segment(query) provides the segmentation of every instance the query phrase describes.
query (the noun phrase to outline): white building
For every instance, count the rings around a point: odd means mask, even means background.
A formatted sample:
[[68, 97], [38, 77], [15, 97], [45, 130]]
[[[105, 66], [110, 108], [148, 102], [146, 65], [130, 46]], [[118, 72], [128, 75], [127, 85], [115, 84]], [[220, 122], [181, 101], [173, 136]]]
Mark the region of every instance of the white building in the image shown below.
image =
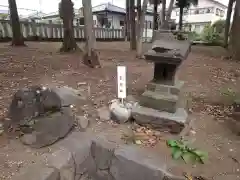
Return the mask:
[[[196, 31], [194, 32], [200, 33], [204, 28], [207, 24], [212, 24], [218, 20], [222, 20], [226, 18], [227, 6], [215, 0], [199, 0], [199, 2], [197, 6], [192, 6], [188, 9], [185, 9], [184, 12], [183, 21], [184, 29], [187, 30]], [[173, 18], [178, 25], [179, 19], [179, 8], [175, 8], [172, 13], [171, 18], [172, 20]]]
[[[183, 24], [185, 30], [195, 31], [200, 33], [207, 24], [211, 24], [218, 20], [227, 18], [226, 17], [227, 6], [215, 0], [199, 0], [199, 4], [196, 6], [192, 6], [188, 9], [184, 9]], [[126, 13], [125, 9], [114, 5], [110, 3], [106, 3], [98, 5], [92, 8], [94, 24], [95, 27], [102, 27], [120, 29], [124, 27], [124, 24]], [[145, 26], [148, 30], [147, 36], [150, 36], [152, 34], [153, 22], [153, 6], [149, 6], [147, 13], [145, 17]], [[55, 12], [50, 14], [42, 16], [41, 19], [33, 17], [37, 20], [43, 22], [48, 22], [50, 19], [54, 23], [62, 23], [57, 11]], [[75, 9], [75, 14], [74, 25], [84, 25], [84, 20], [82, 12], [82, 8], [78, 9], [80, 10]], [[173, 19], [178, 25], [179, 19], [179, 8], [174, 8], [171, 17], [172, 21]]]

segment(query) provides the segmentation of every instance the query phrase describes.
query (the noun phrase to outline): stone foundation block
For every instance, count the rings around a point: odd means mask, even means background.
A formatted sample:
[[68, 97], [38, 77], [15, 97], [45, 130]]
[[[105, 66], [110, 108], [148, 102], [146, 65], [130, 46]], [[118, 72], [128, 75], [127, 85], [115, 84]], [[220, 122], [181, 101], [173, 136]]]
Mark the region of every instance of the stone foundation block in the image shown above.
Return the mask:
[[137, 106], [132, 109], [132, 115], [137, 124], [143, 125], [147, 125], [151, 126], [155, 129], [162, 131], [167, 131], [171, 133], [180, 133], [183, 129], [185, 127], [185, 123], [187, 123], [187, 119], [188, 115], [184, 108], [178, 108], [175, 113], [162, 112], [157, 110], [140, 106]]
[[179, 95], [182, 87], [183, 87], [184, 83], [183, 81], [176, 81], [174, 85], [170, 85], [162, 84], [151, 82], [146, 85], [146, 89], [147, 91], [151, 91], [160, 93], [169, 94], [175, 95]]
[[146, 107], [151, 108], [158, 110], [163, 111], [174, 113], [175, 112], [177, 108], [178, 96], [169, 94], [165, 94], [156, 92], [149, 91], [145, 91], [140, 98], [140, 102], [139, 104]]

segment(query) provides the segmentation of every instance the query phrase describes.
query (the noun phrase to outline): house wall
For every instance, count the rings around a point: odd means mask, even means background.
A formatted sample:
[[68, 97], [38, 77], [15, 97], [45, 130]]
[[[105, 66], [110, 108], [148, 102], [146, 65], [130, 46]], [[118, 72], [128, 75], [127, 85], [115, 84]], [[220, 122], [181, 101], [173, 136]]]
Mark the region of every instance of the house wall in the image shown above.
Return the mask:
[[120, 29], [124, 27], [125, 26], [121, 26], [120, 23], [121, 20], [124, 24], [125, 16], [126, 15], [123, 15], [115, 13], [108, 13], [107, 18], [108, 16], [108, 20], [111, 22], [111, 26], [110, 28]]
[[[220, 4], [213, 1], [207, 0], [201, 0], [197, 6], [193, 6], [193, 5], [187, 10], [185, 10], [185, 13], [183, 19], [183, 24], [188, 23], [186, 24], [191, 24], [192, 30], [197, 32], [200, 33], [204, 28], [207, 24], [211, 23], [211, 24], [218, 20], [222, 19], [222, 20], [226, 18], [226, 13], [227, 9], [225, 6], [221, 5]], [[174, 19], [177, 24], [179, 23], [179, 9], [174, 9], [172, 13], [172, 14], [171, 18]]]

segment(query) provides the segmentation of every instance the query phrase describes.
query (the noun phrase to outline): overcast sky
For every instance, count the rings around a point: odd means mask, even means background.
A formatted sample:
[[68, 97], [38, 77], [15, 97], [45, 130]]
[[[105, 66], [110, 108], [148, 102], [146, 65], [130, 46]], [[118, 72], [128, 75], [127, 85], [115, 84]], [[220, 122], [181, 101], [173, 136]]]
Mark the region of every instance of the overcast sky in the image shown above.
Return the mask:
[[[58, 3], [61, 1], [59, 0], [16, 0], [19, 10], [19, 14], [30, 14], [31, 12], [30, 10], [19, 9], [21, 8], [29, 9], [37, 11], [41, 10], [45, 13], [47, 13], [54, 12], [58, 10]], [[113, 4], [118, 6], [120, 7], [124, 7], [125, 5], [125, 0], [92, 0], [92, 6], [98, 5], [102, 3], [111, 2], [113, 2]], [[0, 0], [0, 9], [7, 9], [7, 7], [2, 7], [4, 6], [8, 6], [8, 0]], [[80, 8], [82, 4], [82, 1], [80, 0], [72, 0], [74, 3], [75, 8]], [[226, 5], [228, 4], [228, 0], [219, 0], [217, 1], [221, 2]], [[170, 0], [166, 0], [168, 1]]]

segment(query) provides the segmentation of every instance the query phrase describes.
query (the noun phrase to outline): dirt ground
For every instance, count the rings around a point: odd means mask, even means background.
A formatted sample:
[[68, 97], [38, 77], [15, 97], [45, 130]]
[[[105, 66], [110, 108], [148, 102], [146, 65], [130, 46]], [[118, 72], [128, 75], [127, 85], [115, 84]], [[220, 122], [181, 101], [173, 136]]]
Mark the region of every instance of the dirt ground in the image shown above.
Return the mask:
[[[116, 96], [116, 65], [127, 65], [127, 72], [128, 94], [138, 94], [143, 91], [145, 84], [152, 78], [153, 72], [152, 64], [146, 62], [135, 58], [135, 52], [129, 52], [128, 43], [122, 42], [115, 42], [97, 43], [97, 50], [99, 50], [102, 67], [101, 69], [91, 69], [83, 65], [81, 61], [81, 53], [67, 54], [60, 54], [56, 51], [60, 48], [60, 43], [48, 43], [44, 42], [38, 43], [28, 42], [26, 47], [12, 48], [6, 43], [0, 43], [0, 119], [4, 119], [12, 96], [19, 88], [36, 84], [40, 84], [52, 86], [59, 85], [66, 85], [76, 88], [83, 88], [90, 89], [89, 103], [78, 108], [83, 113], [89, 115], [92, 121], [91, 130], [98, 132], [108, 129], [113, 136], [116, 131], [116, 127], [112, 127], [111, 123], [103, 123], [98, 121], [96, 117], [96, 108], [100, 107], [106, 104]], [[158, 143], [151, 151], [163, 156], [167, 163], [170, 171], [180, 175], [184, 172], [191, 173], [195, 175], [202, 175], [208, 179], [221, 180], [235, 180], [240, 179], [240, 126], [238, 121], [232, 119], [229, 115], [230, 110], [228, 104], [229, 98], [222, 95], [228, 89], [239, 92], [240, 88], [240, 63], [223, 58], [226, 54], [223, 49], [216, 47], [201, 47], [194, 46], [191, 53], [186, 61], [180, 67], [178, 73], [178, 78], [185, 81], [184, 92], [190, 103], [190, 117], [193, 121], [193, 131], [197, 133], [190, 138], [194, 145], [209, 153], [209, 159], [206, 164], [200, 165], [187, 165], [180, 161], [173, 161], [169, 150], [163, 141]], [[19, 170], [37, 162], [43, 154], [51, 152], [52, 148], [45, 148], [41, 150], [33, 150], [24, 146], [16, 139], [9, 139], [4, 134], [0, 138], [0, 180], [11, 179]], [[86, 88], [84, 84], [85, 82], [91, 88]]]

